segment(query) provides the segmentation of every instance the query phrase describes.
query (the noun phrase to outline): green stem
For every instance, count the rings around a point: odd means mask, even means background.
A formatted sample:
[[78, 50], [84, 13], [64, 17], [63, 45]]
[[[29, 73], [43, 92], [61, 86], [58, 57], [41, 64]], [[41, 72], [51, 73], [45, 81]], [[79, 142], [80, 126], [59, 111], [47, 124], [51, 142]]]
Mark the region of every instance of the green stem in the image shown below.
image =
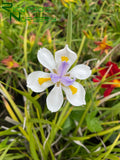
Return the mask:
[[26, 25], [24, 37], [24, 57], [26, 72], [27, 70], [27, 33], [28, 23], [27, 21]]
[[81, 52], [83, 48], [85, 41], [86, 37], [84, 36], [83, 35], [82, 41], [79, 48], [77, 56], [77, 60], [75, 61], [74, 66], [76, 65], [78, 61], [81, 54]]
[[67, 43], [69, 47], [71, 47], [72, 35], [72, 12], [71, 3], [69, 6], [68, 17], [67, 30]]
[[75, 137], [70, 137], [71, 140], [75, 140], [82, 141], [87, 140], [94, 137], [98, 136], [102, 136], [110, 133], [114, 131], [120, 130], [120, 125], [117, 126], [106, 130], [100, 132], [91, 134], [83, 137], [77, 137], [79, 136]]

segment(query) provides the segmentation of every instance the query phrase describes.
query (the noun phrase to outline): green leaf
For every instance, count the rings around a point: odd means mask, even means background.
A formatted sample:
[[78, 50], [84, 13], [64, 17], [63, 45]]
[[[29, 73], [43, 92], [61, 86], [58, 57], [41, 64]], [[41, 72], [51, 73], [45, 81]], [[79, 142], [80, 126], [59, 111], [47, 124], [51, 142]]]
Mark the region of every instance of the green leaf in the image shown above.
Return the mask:
[[13, 153], [15, 154], [7, 154], [4, 159], [5, 160], [15, 160], [20, 159], [25, 157], [24, 153], [23, 156], [20, 152], [20, 154], [16, 153], [17, 154]]
[[75, 120], [79, 122], [84, 112], [85, 111], [79, 110], [81, 111], [78, 110], [76, 111], [72, 111], [70, 117], [74, 120]]
[[97, 118], [95, 117], [92, 119], [91, 120], [89, 116], [87, 116], [87, 125], [88, 129], [92, 132], [98, 132], [103, 130], [101, 129], [103, 129], [101, 125], [101, 121]]
[[13, 131], [15, 132], [11, 131], [15, 129], [20, 125], [15, 125], [17, 126], [14, 126], [6, 130], [2, 131], [0, 131], [0, 136], [11, 135], [16, 135], [20, 132], [15, 131], [17, 132]]
[[9, 139], [7, 136], [0, 144], [0, 151], [4, 149], [6, 146], [7, 148], [7, 143]]
[[90, 114], [89, 112], [86, 118], [87, 124], [88, 129], [92, 132], [98, 132], [102, 130], [101, 121], [100, 122], [99, 118], [95, 117], [97, 113], [97, 110], [92, 111]]
[[63, 126], [62, 134], [65, 135], [74, 127], [74, 123], [70, 117], [68, 117], [65, 122]]

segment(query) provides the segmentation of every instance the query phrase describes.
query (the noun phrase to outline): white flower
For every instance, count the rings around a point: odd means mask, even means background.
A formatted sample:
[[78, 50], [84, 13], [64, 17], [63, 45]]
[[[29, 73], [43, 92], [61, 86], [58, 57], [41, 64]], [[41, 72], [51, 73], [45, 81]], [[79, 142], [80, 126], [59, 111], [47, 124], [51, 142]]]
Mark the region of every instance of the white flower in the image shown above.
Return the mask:
[[72, 105], [76, 106], [80, 106], [86, 104], [85, 99], [85, 91], [82, 85], [75, 81], [76, 78], [82, 80], [88, 78], [91, 74], [91, 72], [90, 67], [83, 64], [78, 65], [74, 67], [69, 71], [69, 69], [73, 63], [74, 63], [77, 58], [77, 57], [76, 53], [69, 49], [67, 44], [64, 49], [58, 50], [55, 54], [55, 61], [52, 54], [48, 49], [44, 48], [40, 49], [38, 52], [37, 56], [40, 63], [45, 67], [49, 69], [51, 73], [47, 73], [40, 71], [35, 71], [28, 75], [27, 80], [27, 87], [32, 89], [32, 91], [37, 92], [41, 92], [45, 90], [47, 88], [53, 85], [55, 85], [53, 89], [52, 89], [47, 97], [47, 105], [48, 109], [52, 112], [54, 112], [58, 111], [61, 107], [63, 103], [63, 97], [62, 88], [65, 93], [68, 100]]

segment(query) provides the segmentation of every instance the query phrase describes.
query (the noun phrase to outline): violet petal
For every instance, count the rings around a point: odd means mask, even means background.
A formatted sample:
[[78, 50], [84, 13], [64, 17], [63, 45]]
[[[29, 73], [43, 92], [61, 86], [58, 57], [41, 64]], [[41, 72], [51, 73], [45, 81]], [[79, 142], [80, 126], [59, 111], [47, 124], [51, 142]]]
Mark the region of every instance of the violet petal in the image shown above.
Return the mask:
[[61, 77], [65, 75], [67, 71], [69, 64], [68, 62], [64, 61], [60, 64], [58, 71], [59, 76]]
[[50, 77], [53, 83], [55, 83], [59, 81], [60, 80], [60, 76], [58, 76], [58, 75], [54, 73], [50, 73]]
[[63, 85], [67, 86], [72, 85], [75, 80], [75, 79], [76, 78], [72, 79], [68, 77], [62, 77], [61, 80], [60, 80]]

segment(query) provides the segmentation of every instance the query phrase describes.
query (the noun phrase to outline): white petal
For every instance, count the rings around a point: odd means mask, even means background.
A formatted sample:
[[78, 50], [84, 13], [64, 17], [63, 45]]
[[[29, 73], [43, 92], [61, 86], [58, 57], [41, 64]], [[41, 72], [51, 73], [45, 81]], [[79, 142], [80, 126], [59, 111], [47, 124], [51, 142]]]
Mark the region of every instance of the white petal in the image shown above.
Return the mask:
[[69, 72], [71, 77], [76, 77], [74, 78], [81, 79], [82, 80], [87, 78], [91, 75], [91, 71], [89, 66], [82, 64], [78, 65], [77, 65], [70, 70], [70, 72]]
[[61, 61], [61, 57], [65, 57], [64, 56], [68, 58], [69, 60], [68, 59], [69, 67], [70, 69], [70, 66], [74, 63], [77, 58], [77, 57], [76, 53], [69, 49], [68, 45], [66, 45], [64, 49], [59, 50], [55, 52], [55, 60], [58, 66], [59, 66], [62, 60]]
[[47, 97], [47, 105], [48, 109], [52, 112], [57, 112], [61, 107], [63, 103], [63, 94], [61, 88], [61, 86], [59, 86], [55, 85], [55, 86], [51, 91]]
[[72, 105], [77, 106], [85, 105], [86, 104], [85, 99], [85, 91], [82, 85], [77, 82], [75, 82], [71, 85], [74, 86], [76, 89], [77, 87], [77, 92], [74, 94], [72, 94], [72, 92], [70, 88], [69, 87], [65, 87], [64, 85], [63, 89], [65, 93], [68, 100]]
[[44, 82], [44, 83], [40, 85], [38, 81], [38, 78], [48, 78], [51, 76], [49, 75], [51, 74], [40, 71], [37, 71], [30, 73], [27, 78], [27, 87], [31, 89], [32, 91], [37, 92], [42, 92], [43, 91], [50, 86], [53, 85], [53, 82], [51, 81]]
[[48, 49], [44, 48], [43, 48], [39, 50], [38, 51], [37, 56], [39, 61], [43, 66], [47, 68], [52, 72], [52, 70], [56, 68], [54, 58], [52, 54]]

